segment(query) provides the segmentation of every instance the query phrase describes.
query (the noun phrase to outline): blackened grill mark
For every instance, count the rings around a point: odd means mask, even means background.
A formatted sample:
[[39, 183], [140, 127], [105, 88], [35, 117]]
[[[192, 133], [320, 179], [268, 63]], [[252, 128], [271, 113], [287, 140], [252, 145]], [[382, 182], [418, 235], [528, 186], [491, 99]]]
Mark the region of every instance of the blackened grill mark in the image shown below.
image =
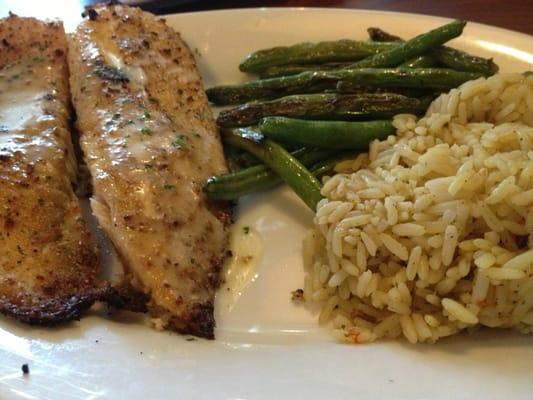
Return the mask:
[[96, 75], [105, 80], [110, 81], [116, 83], [128, 83], [129, 79], [126, 75], [116, 68], [103, 64], [99, 64], [95, 67], [94, 71]]
[[97, 11], [95, 9], [91, 8], [87, 8], [86, 11], [81, 14], [81, 15], [83, 18], [88, 17], [91, 21], [95, 21], [97, 19], [98, 15]]

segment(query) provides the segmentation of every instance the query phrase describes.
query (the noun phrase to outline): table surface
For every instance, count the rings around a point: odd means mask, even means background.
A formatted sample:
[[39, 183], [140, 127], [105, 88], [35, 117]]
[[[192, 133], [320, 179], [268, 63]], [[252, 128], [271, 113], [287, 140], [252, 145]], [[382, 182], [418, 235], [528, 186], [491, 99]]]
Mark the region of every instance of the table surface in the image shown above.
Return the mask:
[[[497, 26], [533, 35], [533, 0], [272, 0], [266, 1], [244, 0], [205, 0], [201, 1], [187, 0], [164, 0], [144, 7], [156, 13], [171, 13], [189, 11], [229, 8], [256, 7], [327, 7], [380, 10], [416, 13], [463, 19]], [[93, 0], [0, 0], [0, 16], [5, 16], [10, 11], [23, 15], [44, 18], [56, 17], [64, 20], [67, 26], [74, 24], [78, 19], [85, 5], [97, 2]]]

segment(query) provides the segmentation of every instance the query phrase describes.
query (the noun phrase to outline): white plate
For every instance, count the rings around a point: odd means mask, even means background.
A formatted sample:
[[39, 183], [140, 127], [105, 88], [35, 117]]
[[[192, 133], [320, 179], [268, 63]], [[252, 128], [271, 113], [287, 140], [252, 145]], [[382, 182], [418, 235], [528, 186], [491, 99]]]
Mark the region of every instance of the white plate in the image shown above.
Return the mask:
[[[195, 399], [417, 399], [531, 399], [533, 395], [531, 372], [533, 365], [533, 338], [500, 331], [458, 336], [434, 345], [409, 345], [402, 341], [353, 346], [335, 344], [326, 331], [317, 328], [314, 311], [291, 303], [290, 291], [302, 286], [301, 239], [313, 216], [289, 191], [281, 190], [245, 200], [240, 208], [238, 226], [249, 225], [261, 233], [264, 255], [240, 297], [222, 289], [217, 301], [217, 340], [212, 342], [201, 340], [190, 341], [173, 333], [154, 331], [135, 322], [105, 318], [105, 313], [95, 311], [80, 322], [58, 329], [30, 328], [5, 319], [0, 319], [0, 399], [154, 399], [158, 398]], [[426, 31], [448, 21], [441, 18], [380, 12], [313, 9], [258, 9], [208, 12], [168, 16], [167, 20], [200, 55], [199, 63], [207, 86], [244, 80], [237, 68], [238, 61], [254, 49], [306, 40], [313, 41], [347, 37], [364, 39], [367, 26], [379, 26], [406, 37]], [[480, 55], [493, 56], [505, 72], [533, 69], [533, 37], [472, 23], [454, 45]], [[23, 378], [20, 366], [29, 362], [31, 374]]]

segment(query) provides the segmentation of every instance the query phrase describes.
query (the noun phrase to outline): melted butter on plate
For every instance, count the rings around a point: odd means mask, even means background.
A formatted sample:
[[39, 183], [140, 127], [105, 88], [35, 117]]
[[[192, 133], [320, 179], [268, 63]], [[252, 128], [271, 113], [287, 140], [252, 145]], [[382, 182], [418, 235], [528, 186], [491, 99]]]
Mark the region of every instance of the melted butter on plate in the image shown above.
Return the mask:
[[219, 291], [220, 300], [223, 307], [231, 310], [242, 294], [247, 286], [258, 278], [257, 267], [261, 261], [263, 256], [263, 243], [261, 235], [252, 227], [240, 224], [236, 224], [231, 228], [230, 239], [230, 248], [232, 255], [226, 261], [224, 265], [222, 275], [223, 283]]

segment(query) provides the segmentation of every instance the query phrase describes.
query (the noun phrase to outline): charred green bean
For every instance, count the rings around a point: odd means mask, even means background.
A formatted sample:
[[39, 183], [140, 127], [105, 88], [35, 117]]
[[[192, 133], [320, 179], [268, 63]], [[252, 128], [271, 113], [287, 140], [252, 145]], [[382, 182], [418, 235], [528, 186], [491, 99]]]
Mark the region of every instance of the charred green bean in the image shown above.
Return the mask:
[[242, 129], [227, 130], [223, 132], [223, 137], [226, 142], [236, 147], [244, 149], [263, 161], [269, 167], [282, 178], [307, 205], [311, 210], [315, 211], [316, 205], [322, 197], [320, 191], [320, 182], [295, 158], [281, 146], [275, 142], [266, 138], [260, 133], [248, 128], [240, 128]]
[[384, 120], [357, 122], [305, 120], [281, 117], [267, 117], [260, 121], [259, 127], [260, 131], [267, 137], [281, 143], [304, 145], [335, 149], [353, 149], [364, 150], [368, 149], [369, 142], [375, 139], [384, 139], [388, 136], [395, 133], [395, 129], [390, 120]]

